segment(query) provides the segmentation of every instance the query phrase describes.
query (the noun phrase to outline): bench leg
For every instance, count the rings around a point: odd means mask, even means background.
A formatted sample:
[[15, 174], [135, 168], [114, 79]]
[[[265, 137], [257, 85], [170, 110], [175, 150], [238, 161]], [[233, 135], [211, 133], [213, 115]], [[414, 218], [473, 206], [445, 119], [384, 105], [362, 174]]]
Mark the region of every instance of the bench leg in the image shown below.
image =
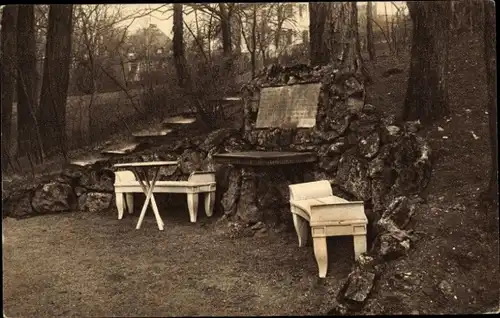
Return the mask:
[[298, 238], [299, 243], [299, 247], [305, 246], [307, 242], [308, 236], [308, 230], [309, 226], [308, 222], [298, 215], [296, 214], [292, 214], [293, 216], [293, 222]]
[[122, 193], [116, 193], [115, 191], [116, 208], [117, 206], [118, 214], [118, 218], [119, 220], [123, 218], [124, 210], [124, 194]]
[[319, 277], [321, 278], [325, 278], [326, 276], [327, 269], [328, 263], [327, 244], [326, 237], [314, 237], [313, 240], [314, 252], [316, 260], [318, 265], [319, 271]]
[[353, 237], [354, 247], [354, 251], [355, 259], [357, 259], [358, 258], [360, 254], [365, 253], [367, 248], [366, 237], [366, 235], [354, 235]]
[[203, 195], [205, 195], [204, 199], [205, 211], [207, 216], [210, 217], [214, 214], [213, 213], [215, 202], [215, 192], [208, 192]]
[[133, 193], [127, 193], [125, 196], [126, 203], [127, 207], [127, 210], [129, 214], [132, 214], [134, 210], [134, 197]]
[[190, 218], [190, 222], [195, 223], [197, 219], [198, 203], [198, 193], [188, 193], [187, 196], [187, 200]]

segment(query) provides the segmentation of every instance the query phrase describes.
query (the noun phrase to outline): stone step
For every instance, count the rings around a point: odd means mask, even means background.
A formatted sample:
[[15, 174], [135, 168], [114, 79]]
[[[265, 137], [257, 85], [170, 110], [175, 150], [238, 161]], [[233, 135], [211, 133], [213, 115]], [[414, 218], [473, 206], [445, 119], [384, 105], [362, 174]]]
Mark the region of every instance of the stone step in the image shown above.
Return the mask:
[[109, 158], [104, 157], [100, 156], [93, 156], [89, 157], [78, 159], [73, 160], [68, 163], [73, 166], [86, 167], [93, 166], [97, 164], [104, 163], [109, 161]]
[[142, 145], [142, 143], [138, 142], [125, 142], [127, 143], [116, 144], [109, 147], [101, 151], [101, 154], [112, 155], [124, 155], [129, 154], [138, 150]]
[[194, 117], [178, 116], [174, 116], [176, 117], [171, 117], [166, 119], [162, 122], [162, 126], [168, 128], [177, 128], [183, 126], [189, 126], [196, 122], [196, 118]]
[[154, 128], [156, 129], [151, 129], [138, 132], [132, 134], [136, 142], [145, 143], [150, 145], [154, 145], [161, 144], [176, 138], [176, 133], [173, 129], [165, 128]]

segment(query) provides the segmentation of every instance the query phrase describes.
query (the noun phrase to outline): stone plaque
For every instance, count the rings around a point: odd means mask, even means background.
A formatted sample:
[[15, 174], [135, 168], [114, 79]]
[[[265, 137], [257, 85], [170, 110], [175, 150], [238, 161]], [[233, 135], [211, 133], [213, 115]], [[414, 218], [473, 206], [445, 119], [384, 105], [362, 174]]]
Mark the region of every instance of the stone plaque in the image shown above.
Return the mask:
[[310, 128], [315, 127], [319, 93], [321, 85], [319, 82], [312, 84], [305, 84], [262, 88], [260, 94], [260, 100], [256, 123], [256, 128], [267, 128], [284, 126], [293, 126], [301, 128]]

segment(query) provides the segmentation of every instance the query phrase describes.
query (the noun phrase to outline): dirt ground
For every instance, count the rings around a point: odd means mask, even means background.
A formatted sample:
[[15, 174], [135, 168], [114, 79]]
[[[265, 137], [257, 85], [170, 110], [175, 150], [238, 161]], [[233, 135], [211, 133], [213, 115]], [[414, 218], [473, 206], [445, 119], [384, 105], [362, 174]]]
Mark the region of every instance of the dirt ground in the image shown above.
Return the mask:
[[[319, 280], [311, 246], [299, 248], [294, 233], [276, 233], [272, 231], [261, 237], [231, 239], [227, 235], [228, 225], [220, 225], [200, 214], [198, 223], [190, 224], [186, 210], [171, 211], [161, 213], [166, 225], [164, 232], [159, 232], [150, 213], [141, 230], [135, 230], [137, 215], [118, 221], [113, 210], [99, 215], [79, 213], [38, 217], [24, 220], [4, 219], [4, 310], [8, 316], [174, 316], [201, 315], [205, 316], [262, 315], [322, 315], [334, 306], [335, 298], [353, 263], [352, 238], [330, 238], [329, 243], [329, 271], [326, 279]], [[419, 239], [407, 257], [388, 263], [361, 314], [462, 314], [498, 310], [500, 281], [499, 277], [498, 210], [493, 212], [480, 207], [478, 196], [488, 183], [490, 165], [485, 80], [480, 37], [476, 36], [453, 41], [449, 83], [451, 116], [425, 128], [422, 133], [431, 143], [434, 164], [432, 180], [423, 196], [426, 200], [414, 216]], [[399, 60], [389, 57], [379, 57], [375, 65], [369, 65], [375, 81], [368, 89], [369, 101], [389, 114], [399, 114], [405, 96], [408, 65], [408, 56], [402, 56]], [[401, 67], [405, 72], [384, 78], [379, 74], [394, 66]]]
[[135, 230], [137, 214], [119, 221], [113, 211], [102, 215], [75, 213], [39, 217], [23, 220], [5, 219], [4, 224], [6, 240], [4, 248], [4, 310], [9, 317], [87, 316], [171, 316], [302, 315], [328, 310], [329, 298], [333, 297], [348, 273], [353, 259], [352, 240], [348, 237], [329, 240], [330, 263], [329, 279], [323, 282], [317, 278], [317, 269], [311, 246], [300, 248], [293, 233], [276, 233], [272, 231], [261, 237], [244, 237], [232, 240], [225, 232], [226, 225], [216, 225], [214, 220], [202, 216], [196, 224], [189, 223], [188, 211], [161, 214], [166, 224], [165, 232], [158, 231], [153, 217], [146, 218], [141, 230]]
[[[449, 92], [451, 113], [449, 117], [423, 129], [422, 134], [430, 143], [433, 153], [433, 173], [431, 181], [423, 196], [427, 202], [416, 213], [414, 217], [420, 240], [407, 257], [389, 263], [378, 285], [364, 309], [363, 314], [463, 314], [499, 310], [500, 297], [498, 208], [483, 209], [478, 198], [489, 182], [490, 158], [486, 81], [484, 66], [482, 39], [477, 35], [453, 39], [449, 70]], [[376, 83], [368, 89], [371, 102], [388, 113], [399, 114], [406, 92], [408, 64], [408, 57], [404, 55], [399, 62], [390, 57], [379, 59], [374, 68], [374, 75], [397, 65], [406, 72], [386, 78], [377, 78]]]

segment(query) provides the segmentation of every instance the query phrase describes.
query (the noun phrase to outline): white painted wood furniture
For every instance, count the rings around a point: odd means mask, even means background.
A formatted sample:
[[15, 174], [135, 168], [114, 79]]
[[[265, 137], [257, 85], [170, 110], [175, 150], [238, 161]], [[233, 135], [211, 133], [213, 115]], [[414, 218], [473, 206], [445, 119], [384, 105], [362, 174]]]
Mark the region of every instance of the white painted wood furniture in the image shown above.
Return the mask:
[[[208, 217], [212, 216], [215, 202], [215, 192], [216, 188], [215, 175], [213, 172], [203, 171], [194, 171], [189, 177], [187, 181], [157, 181], [153, 190], [154, 193], [186, 193], [189, 212], [191, 222], [195, 224], [197, 217], [198, 206], [199, 200], [199, 194], [204, 192], [204, 202], [205, 212]], [[130, 214], [133, 210], [133, 193], [143, 192], [141, 187], [134, 174], [130, 171], [115, 171], [115, 191], [116, 203], [118, 211], [118, 219], [122, 219], [124, 211], [125, 205]]]
[[297, 232], [300, 248], [306, 244], [308, 236], [308, 227], [310, 226], [313, 240], [314, 252], [319, 270], [319, 277], [324, 278], [326, 275], [328, 262], [326, 237], [331, 236], [337, 236], [352, 235], [354, 243], [354, 253], [356, 258], [362, 253], [366, 252], [366, 227], [368, 222], [364, 210], [363, 201], [354, 201], [350, 202], [339, 197], [334, 196], [329, 181], [323, 180], [319, 181], [289, 185], [290, 195], [290, 206], [293, 217], [294, 226]]
[[[164, 230], [164, 223], [159, 213], [153, 193], [159, 176], [160, 167], [175, 165], [179, 165], [177, 161], [153, 161], [151, 162], [135, 162], [115, 164], [113, 167], [118, 168], [128, 168], [133, 170], [128, 173], [132, 172], [132, 173], [136, 182], [135, 184], [140, 190], [137, 192], [142, 192], [146, 195], [146, 199], [142, 208], [136, 228], [139, 229], [143, 221], [147, 208], [150, 202], [158, 225], [159, 230]], [[153, 178], [149, 180], [149, 172], [150, 168], [153, 172]], [[116, 190], [116, 181], [115, 183], [115, 192]]]

